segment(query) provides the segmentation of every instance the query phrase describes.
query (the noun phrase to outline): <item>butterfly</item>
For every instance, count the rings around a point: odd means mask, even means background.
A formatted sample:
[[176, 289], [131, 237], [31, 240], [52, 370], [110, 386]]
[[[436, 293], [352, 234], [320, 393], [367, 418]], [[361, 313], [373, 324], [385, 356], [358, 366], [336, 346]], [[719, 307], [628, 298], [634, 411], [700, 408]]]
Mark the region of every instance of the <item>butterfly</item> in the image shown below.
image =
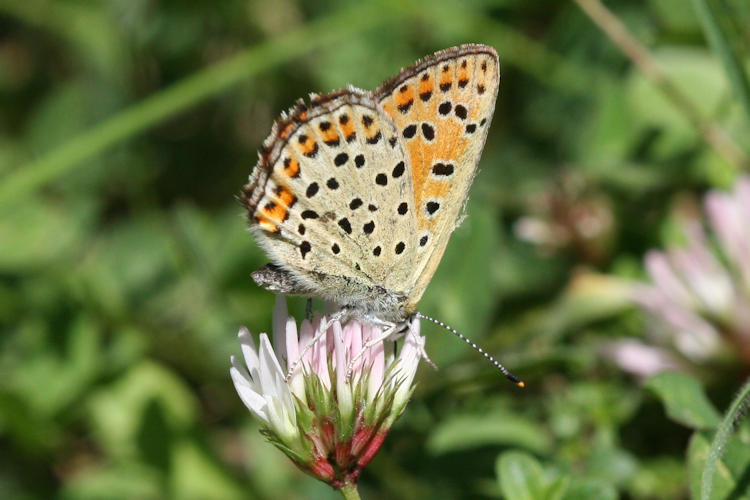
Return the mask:
[[255, 239], [270, 257], [271, 263], [252, 274], [255, 281], [264, 288], [277, 293], [321, 298], [362, 316], [402, 324], [415, 314], [417, 305], [436, 270], [451, 235], [459, 223], [493, 115], [499, 82], [499, 65], [496, 50], [486, 45], [468, 44], [442, 50], [415, 63], [370, 92], [350, 87], [324, 95], [311, 94], [309, 105], [301, 101], [279, 117], [259, 153], [259, 159], [241, 193]]

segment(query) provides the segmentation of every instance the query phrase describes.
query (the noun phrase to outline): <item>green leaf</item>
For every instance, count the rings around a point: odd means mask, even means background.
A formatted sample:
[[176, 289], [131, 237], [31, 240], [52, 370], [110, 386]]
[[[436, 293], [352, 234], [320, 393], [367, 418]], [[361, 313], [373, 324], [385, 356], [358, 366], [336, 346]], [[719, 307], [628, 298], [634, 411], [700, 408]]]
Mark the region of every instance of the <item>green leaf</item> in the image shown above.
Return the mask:
[[653, 377], [646, 382], [645, 387], [655, 393], [662, 401], [665, 406], [667, 414], [670, 418], [688, 427], [696, 429], [709, 429], [714, 428], [719, 424], [720, 418], [719, 414], [707, 398], [698, 382], [694, 379], [686, 375], [675, 373], [664, 373]]
[[546, 483], [542, 467], [537, 460], [527, 453], [512, 451], [501, 454], [496, 463], [496, 472], [499, 479], [501, 490], [507, 500], [540, 500], [546, 498]]
[[247, 494], [243, 492], [239, 484], [233, 480], [228, 470], [221, 468], [218, 463], [207, 454], [204, 449], [198, 446], [192, 441], [185, 440], [173, 447], [172, 466], [171, 476], [172, 480], [171, 490], [176, 498], [209, 498], [219, 500], [230, 500], [247, 498]]
[[[727, 81], [716, 60], [705, 50], [698, 48], [678, 48], [671, 47], [658, 49], [653, 54], [659, 64], [681, 93], [685, 95], [701, 114], [709, 117], [715, 115], [728, 91]], [[626, 89], [629, 99], [632, 114], [644, 129], [651, 127], [658, 127], [660, 134], [651, 148], [660, 159], [676, 154], [695, 143], [698, 133], [680, 110], [649, 80], [640, 72], [633, 70]]]
[[683, 457], [671, 456], [664, 456], [651, 459], [641, 459], [635, 472], [628, 480], [628, 490], [633, 498], [679, 498], [684, 496], [685, 486], [688, 480]]
[[524, 448], [535, 453], [543, 453], [549, 451], [551, 447], [551, 440], [546, 431], [532, 421], [506, 412], [495, 412], [484, 415], [454, 415], [442, 421], [432, 432], [426, 444], [427, 450], [436, 455], [488, 445], [505, 445]]
[[[97, 440], [112, 456], [135, 457], [140, 453], [153, 462], [163, 460], [154, 449], [151, 444], [147, 444], [148, 439], [170, 442], [174, 435], [184, 431], [196, 421], [197, 405], [191, 390], [185, 385], [184, 381], [164, 367], [151, 362], [142, 362], [107, 387], [101, 390], [92, 397], [90, 404], [90, 419]], [[155, 435], [154, 431], [159, 431], [164, 435]]]
[[89, 318], [81, 316], [65, 331], [56, 332], [56, 336], [64, 341], [64, 351], [61, 355], [52, 349], [40, 352], [20, 366], [12, 378], [12, 386], [36, 412], [46, 417], [54, 415], [70, 405], [88, 389], [100, 366], [98, 357], [100, 340], [99, 327]]
[[684, 8], [685, 0], [649, 0], [648, 4], [650, 8], [658, 18], [659, 22], [667, 29], [672, 32], [681, 33], [698, 34], [701, 30], [700, 25], [695, 13], [692, 9]]
[[731, 18], [734, 14], [725, 3], [714, 0], [693, 0], [695, 9], [699, 16], [707, 37], [714, 52], [722, 63], [725, 71], [732, 86], [735, 99], [741, 104], [746, 115], [746, 119], [750, 121], [750, 84], [746, 70], [736, 49], [741, 45], [741, 34], [735, 32]]
[[599, 481], [588, 479], [579, 479], [571, 482], [561, 498], [565, 500], [594, 499], [599, 500], [616, 500], [618, 496], [616, 489], [611, 485]]
[[160, 475], [153, 469], [137, 463], [114, 464], [86, 466], [80, 470], [64, 484], [60, 496], [61, 500], [96, 500], [104, 498], [115, 500], [126, 500], [136, 498], [162, 498], [166, 495], [161, 486]]
[[4, 207], [0, 212], [0, 270], [22, 271], [59, 261], [69, 256], [79, 240], [86, 238], [85, 233], [91, 223], [92, 215], [91, 207], [84, 203], [73, 206], [68, 205], [64, 211], [58, 205], [35, 199], [27, 203]]

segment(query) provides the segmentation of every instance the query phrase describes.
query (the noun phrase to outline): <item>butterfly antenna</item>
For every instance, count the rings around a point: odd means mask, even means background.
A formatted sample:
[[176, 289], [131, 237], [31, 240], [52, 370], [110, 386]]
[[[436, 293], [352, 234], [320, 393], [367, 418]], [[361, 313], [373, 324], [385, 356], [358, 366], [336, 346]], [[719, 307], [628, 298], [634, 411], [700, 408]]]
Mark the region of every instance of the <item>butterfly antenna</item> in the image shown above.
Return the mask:
[[500, 370], [505, 377], [521, 388], [525, 387], [525, 383], [519, 378], [511, 372], [492, 356], [467, 337], [448, 325], [439, 320], [425, 315], [421, 313], [417, 312], [417, 317], [427, 320], [444, 328], [469, 345], [491, 362], [494, 366]]

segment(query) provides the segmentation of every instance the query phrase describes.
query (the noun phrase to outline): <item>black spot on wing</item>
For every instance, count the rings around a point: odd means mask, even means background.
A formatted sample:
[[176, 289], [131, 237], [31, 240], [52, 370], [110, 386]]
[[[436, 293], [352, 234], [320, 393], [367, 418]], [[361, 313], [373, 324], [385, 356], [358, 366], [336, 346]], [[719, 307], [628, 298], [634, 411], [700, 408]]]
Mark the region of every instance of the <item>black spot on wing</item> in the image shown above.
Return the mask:
[[404, 174], [405, 168], [405, 163], [404, 161], [400, 161], [394, 168], [392, 172], [392, 177], [397, 178]]
[[311, 250], [311, 246], [310, 242], [306, 241], [304, 241], [299, 245], [300, 253], [303, 260], [308, 252], [312, 251]]
[[338, 225], [348, 234], [352, 234], [352, 228], [350, 223], [347, 218], [343, 218], [338, 221]]
[[345, 164], [347, 162], [349, 157], [347, 153], [339, 153], [334, 159], [334, 164], [337, 166], [341, 166]]

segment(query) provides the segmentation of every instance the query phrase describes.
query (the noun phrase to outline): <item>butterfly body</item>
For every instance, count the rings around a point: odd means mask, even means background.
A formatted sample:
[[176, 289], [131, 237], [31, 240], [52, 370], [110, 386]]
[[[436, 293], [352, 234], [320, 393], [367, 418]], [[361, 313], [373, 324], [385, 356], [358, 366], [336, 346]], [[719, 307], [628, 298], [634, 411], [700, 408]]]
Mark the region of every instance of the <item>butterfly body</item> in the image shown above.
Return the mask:
[[312, 96], [309, 106], [301, 102], [278, 120], [261, 149], [259, 161], [241, 195], [249, 214], [251, 230], [260, 246], [268, 253], [272, 263], [252, 274], [259, 285], [278, 293], [318, 297], [366, 316], [389, 322], [402, 322], [414, 314], [418, 302], [437, 267], [453, 230], [457, 227], [478, 162], [494, 108], [499, 80], [497, 53], [490, 46], [466, 45], [441, 51], [404, 70], [371, 93], [351, 87], [323, 96]]

